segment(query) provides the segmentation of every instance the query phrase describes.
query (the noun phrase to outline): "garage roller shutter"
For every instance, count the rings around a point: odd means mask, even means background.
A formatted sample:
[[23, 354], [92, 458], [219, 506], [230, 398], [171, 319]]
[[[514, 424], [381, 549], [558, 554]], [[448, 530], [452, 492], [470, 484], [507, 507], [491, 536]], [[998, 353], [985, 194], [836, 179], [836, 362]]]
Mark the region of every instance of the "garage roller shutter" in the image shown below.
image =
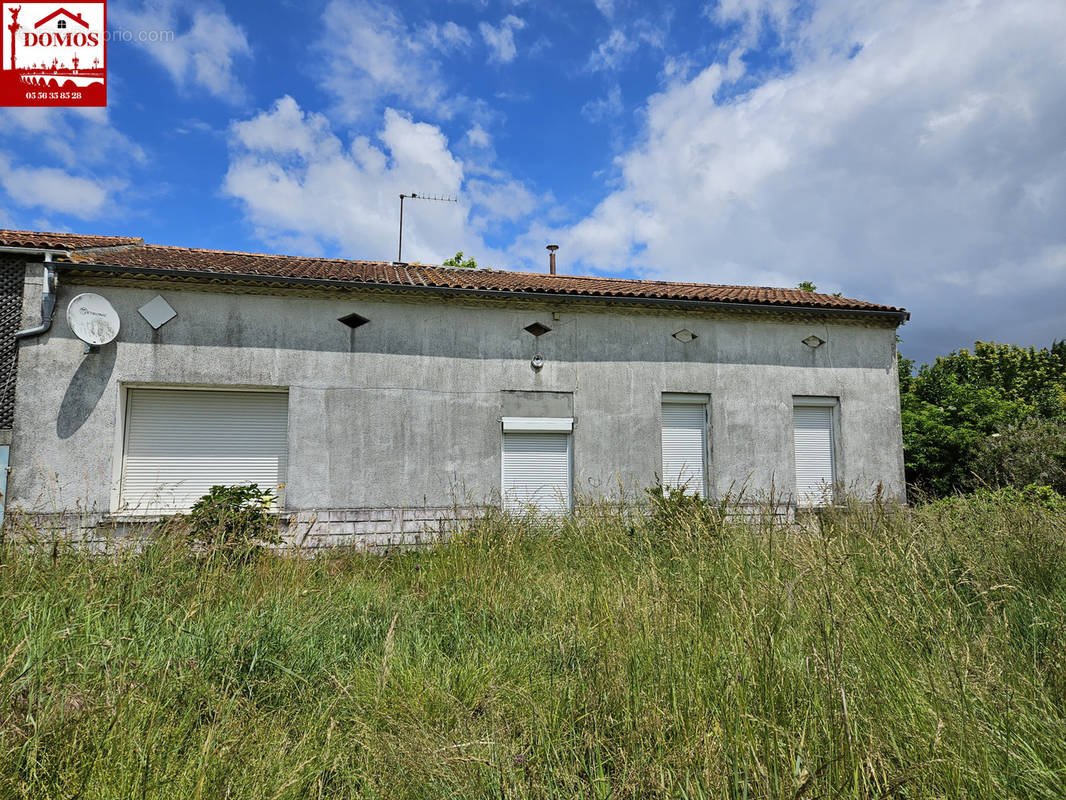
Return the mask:
[[288, 398], [287, 393], [148, 389], [128, 390], [121, 495], [121, 503], [125, 511], [140, 513], [186, 511], [214, 485], [258, 484], [260, 488], [276, 491], [285, 480], [287, 461], [287, 420]]
[[795, 406], [794, 411], [794, 428], [797, 502], [802, 506], [824, 505], [831, 500], [831, 488], [835, 481], [833, 450], [833, 409], [829, 406]]
[[502, 488], [504, 507], [510, 511], [524, 511], [531, 507], [543, 512], [558, 513], [569, 511], [571, 498], [570, 453], [571, 434], [556, 432], [504, 432], [503, 437], [503, 451]]
[[684, 487], [691, 493], [705, 494], [705, 453], [706, 405], [702, 403], [662, 403], [662, 484], [673, 488]]

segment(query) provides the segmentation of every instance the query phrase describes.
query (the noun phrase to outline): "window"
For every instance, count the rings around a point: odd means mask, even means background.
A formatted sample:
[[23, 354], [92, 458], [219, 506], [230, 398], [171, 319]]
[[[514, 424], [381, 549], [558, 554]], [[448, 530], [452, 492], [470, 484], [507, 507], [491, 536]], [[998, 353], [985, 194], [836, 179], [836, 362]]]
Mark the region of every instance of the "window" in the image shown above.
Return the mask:
[[288, 394], [276, 391], [230, 391], [130, 388], [127, 395], [119, 507], [127, 513], [171, 513], [187, 510], [214, 485], [256, 484], [277, 493], [286, 478], [287, 458]]
[[837, 404], [836, 398], [795, 398], [793, 408], [796, 491], [796, 504], [801, 507], [827, 506], [833, 502], [834, 488], [837, 482], [835, 451], [835, 415]]
[[564, 513], [571, 509], [572, 487], [571, 466], [572, 418], [524, 417], [503, 417], [501, 494], [505, 510], [520, 512], [531, 508], [544, 513]]
[[57, 22], [57, 29], [66, 29], [67, 27], [67, 23], [65, 19], [59, 19]]
[[662, 483], [664, 487], [684, 488], [690, 493], [706, 496], [706, 432], [708, 396], [704, 395], [664, 394], [662, 400], [661, 416], [662, 420]]

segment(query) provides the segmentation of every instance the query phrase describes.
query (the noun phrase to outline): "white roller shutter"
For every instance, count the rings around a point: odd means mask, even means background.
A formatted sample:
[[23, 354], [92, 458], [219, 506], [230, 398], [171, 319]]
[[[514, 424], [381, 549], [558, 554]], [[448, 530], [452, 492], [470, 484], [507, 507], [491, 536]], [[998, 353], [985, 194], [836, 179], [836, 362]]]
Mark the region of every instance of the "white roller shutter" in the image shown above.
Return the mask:
[[257, 392], [151, 389], [129, 389], [127, 399], [121, 494], [122, 509], [134, 513], [155, 513], [187, 510], [214, 485], [258, 484], [260, 488], [278, 492], [278, 486], [286, 481], [288, 394], [281, 392]]
[[705, 494], [705, 455], [706, 405], [702, 403], [686, 403], [664, 402], [662, 406], [662, 484], [674, 488], [684, 487], [691, 493]]
[[503, 432], [502, 489], [504, 508], [510, 511], [522, 511], [532, 507], [542, 512], [559, 513], [569, 511], [571, 502], [570, 447], [571, 434], [559, 432]]
[[797, 503], [802, 506], [824, 505], [832, 501], [832, 487], [835, 482], [833, 446], [833, 407], [825, 405], [795, 405], [794, 410], [794, 430]]

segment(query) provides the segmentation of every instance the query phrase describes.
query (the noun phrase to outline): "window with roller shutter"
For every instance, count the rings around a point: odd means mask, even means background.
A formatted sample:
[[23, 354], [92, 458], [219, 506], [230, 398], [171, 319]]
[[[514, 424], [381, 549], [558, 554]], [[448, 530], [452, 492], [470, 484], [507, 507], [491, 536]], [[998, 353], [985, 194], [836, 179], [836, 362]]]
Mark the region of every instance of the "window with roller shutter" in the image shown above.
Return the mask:
[[795, 467], [796, 484], [795, 488], [797, 505], [803, 507], [825, 506], [832, 503], [837, 479], [835, 457], [835, 442], [834, 419], [837, 402], [832, 398], [805, 398], [795, 400], [793, 412]]
[[571, 451], [573, 419], [567, 418], [520, 418], [504, 417], [503, 424], [501, 491], [504, 508], [509, 511], [520, 512], [531, 509], [549, 513], [564, 513], [570, 510], [572, 498]]
[[675, 395], [665, 394], [662, 399], [661, 416], [662, 469], [661, 478], [664, 487], [675, 488], [685, 488], [688, 492], [706, 496], [706, 451], [707, 397], [700, 395]]
[[173, 513], [187, 510], [213, 486], [254, 484], [277, 493], [286, 480], [287, 458], [288, 394], [275, 391], [229, 391], [129, 388], [127, 396], [120, 496], [121, 509], [127, 513]]

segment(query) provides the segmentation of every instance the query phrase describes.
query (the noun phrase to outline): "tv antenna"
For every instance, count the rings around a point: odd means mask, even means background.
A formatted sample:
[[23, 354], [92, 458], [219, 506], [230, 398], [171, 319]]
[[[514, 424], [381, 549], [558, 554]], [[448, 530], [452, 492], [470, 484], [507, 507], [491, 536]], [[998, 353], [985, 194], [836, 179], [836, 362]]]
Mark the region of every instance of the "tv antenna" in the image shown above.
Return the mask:
[[403, 193], [399, 194], [400, 202], [399, 227], [399, 238], [397, 262], [402, 263], [403, 214], [403, 205], [405, 199], [419, 199], [428, 201], [441, 202], [457, 203], [457, 198], [453, 196], [412, 193], [407, 194]]

